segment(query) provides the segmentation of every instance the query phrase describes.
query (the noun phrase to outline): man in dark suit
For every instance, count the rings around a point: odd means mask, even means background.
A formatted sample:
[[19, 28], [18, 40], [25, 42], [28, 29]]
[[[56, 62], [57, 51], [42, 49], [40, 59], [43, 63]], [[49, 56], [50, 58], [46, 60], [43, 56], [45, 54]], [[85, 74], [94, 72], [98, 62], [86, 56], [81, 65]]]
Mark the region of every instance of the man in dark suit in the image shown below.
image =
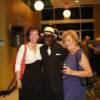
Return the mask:
[[63, 89], [62, 76], [62, 72], [63, 62], [67, 54], [67, 50], [64, 49], [61, 45], [56, 42], [56, 38], [54, 33], [54, 29], [51, 27], [46, 27], [44, 30], [44, 36], [43, 41], [44, 39], [44, 45], [40, 48], [41, 56], [42, 54], [43, 64], [43, 80], [44, 88], [43, 86], [44, 92], [44, 96], [45, 100], [63, 100]]

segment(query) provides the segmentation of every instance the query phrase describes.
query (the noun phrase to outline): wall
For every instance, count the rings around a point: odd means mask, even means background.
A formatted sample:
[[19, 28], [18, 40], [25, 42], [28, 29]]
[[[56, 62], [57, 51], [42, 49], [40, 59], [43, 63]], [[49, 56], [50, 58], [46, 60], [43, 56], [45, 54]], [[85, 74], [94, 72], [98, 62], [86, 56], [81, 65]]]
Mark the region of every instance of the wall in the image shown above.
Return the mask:
[[100, 37], [100, 5], [96, 5], [94, 10], [96, 11], [94, 11], [95, 13], [94, 17], [95, 15], [95, 38], [98, 37]]
[[10, 29], [12, 25], [22, 25], [26, 31], [29, 26], [39, 26], [40, 21], [39, 20], [39, 14], [38, 12], [34, 12], [27, 7], [22, 1], [23, 0], [0, 0], [0, 12], [3, 14], [0, 14], [0, 23], [1, 21], [0, 28], [0, 40], [3, 40], [4, 42], [4, 46], [0, 46], [0, 90], [2, 89], [6, 89], [9, 85], [14, 76], [13, 69], [14, 68], [13, 63], [16, 56], [17, 48], [12, 48], [9, 43], [10, 39], [9, 38], [9, 29]]
[[0, 15], [0, 24], [1, 22], [0, 27], [0, 40], [3, 40], [4, 42], [4, 46], [0, 46], [0, 89], [2, 85], [3, 87], [3, 83], [4, 83], [8, 82], [4, 79], [6, 79], [6, 76], [7, 70], [5, 70], [5, 65], [7, 67], [6, 63], [8, 63], [7, 60], [7, 56], [6, 58], [7, 52], [7, 48], [6, 50], [7, 46], [6, 43], [7, 43], [6, 39], [7, 41], [7, 37], [5, 33], [6, 33], [5, 26], [6, 26], [6, 22], [5, 18], [6, 20], [5, 11], [5, 0], [1, 0], [0, 5], [0, 10], [1, 14]]

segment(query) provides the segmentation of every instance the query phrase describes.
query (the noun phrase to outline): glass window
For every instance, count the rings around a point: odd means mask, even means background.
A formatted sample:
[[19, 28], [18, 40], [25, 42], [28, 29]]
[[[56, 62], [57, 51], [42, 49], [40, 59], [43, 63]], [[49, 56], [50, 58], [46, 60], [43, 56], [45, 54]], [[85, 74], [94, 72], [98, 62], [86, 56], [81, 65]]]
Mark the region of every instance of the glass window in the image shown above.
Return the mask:
[[53, 9], [44, 9], [43, 11], [42, 9], [41, 16], [42, 20], [53, 20], [54, 19], [53, 16]]
[[64, 9], [62, 8], [56, 8], [55, 11], [55, 18], [56, 20], [60, 20], [64, 19], [63, 14]]
[[93, 29], [94, 27], [94, 23], [81, 23], [81, 29]]
[[[68, 9], [71, 11], [71, 15], [70, 19], [80, 19], [80, 15], [79, 8], [77, 7], [73, 8]], [[55, 11], [55, 19], [58, 20], [64, 19], [63, 13], [64, 9], [62, 8], [56, 8]]]
[[76, 30], [80, 30], [80, 23], [72, 23], [70, 24], [55, 24], [55, 27], [59, 30], [66, 30], [71, 29]]
[[93, 17], [93, 7], [81, 7], [81, 18], [84, 19], [92, 19]]
[[70, 8], [71, 12], [71, 16], [70, 19], [80, 19], [80, 11], [79, 7], [74, 7], [76, 8]]
[[94, 40], [94, 31], [82, 31], [82, 42], [84, 40], [85, 36], [90, 36], [91, 40]]

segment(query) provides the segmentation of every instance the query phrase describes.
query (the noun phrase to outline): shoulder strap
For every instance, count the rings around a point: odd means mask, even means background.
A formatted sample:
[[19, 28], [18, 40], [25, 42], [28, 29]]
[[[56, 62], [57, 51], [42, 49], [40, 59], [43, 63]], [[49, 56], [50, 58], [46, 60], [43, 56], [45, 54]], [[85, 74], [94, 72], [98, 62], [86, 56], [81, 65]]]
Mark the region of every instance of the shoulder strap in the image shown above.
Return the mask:
[[24, 52], [22, 60], [25, 60], [26, 56], [26, 43], [25, 45]]
[[22, 78], [25, 70], [25, 66], [26, 56], [26, 49], [27, 51], [26, 47], [26, 43], [25, 46], [24, 51], [21, 63], [20, 67], [21, 65], [20, 77], [21, 80]]
[[76, 57], [75, 55], [76, 59], [76, 65], [78, 71], [79, 69], [80, 71], [79, 62], [81, 59], [82, 52], [80, 48], [76, 53]]

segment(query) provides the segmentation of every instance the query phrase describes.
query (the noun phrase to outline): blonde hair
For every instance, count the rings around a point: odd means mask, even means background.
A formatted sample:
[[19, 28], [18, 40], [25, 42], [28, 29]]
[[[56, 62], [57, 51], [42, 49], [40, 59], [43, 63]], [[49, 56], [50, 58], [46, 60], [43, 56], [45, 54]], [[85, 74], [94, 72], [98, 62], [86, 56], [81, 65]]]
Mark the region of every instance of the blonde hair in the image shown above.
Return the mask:
[[64, 43], [66, 39], [66, 38], [68, 35], [72, 37], [72, 38], [76, 43], [78, 46], [79, 40], [78, 35], [76, 31], [72, 30], [66, 30], [68, 31], [64, 31], [62, 35], [62, 42]]

